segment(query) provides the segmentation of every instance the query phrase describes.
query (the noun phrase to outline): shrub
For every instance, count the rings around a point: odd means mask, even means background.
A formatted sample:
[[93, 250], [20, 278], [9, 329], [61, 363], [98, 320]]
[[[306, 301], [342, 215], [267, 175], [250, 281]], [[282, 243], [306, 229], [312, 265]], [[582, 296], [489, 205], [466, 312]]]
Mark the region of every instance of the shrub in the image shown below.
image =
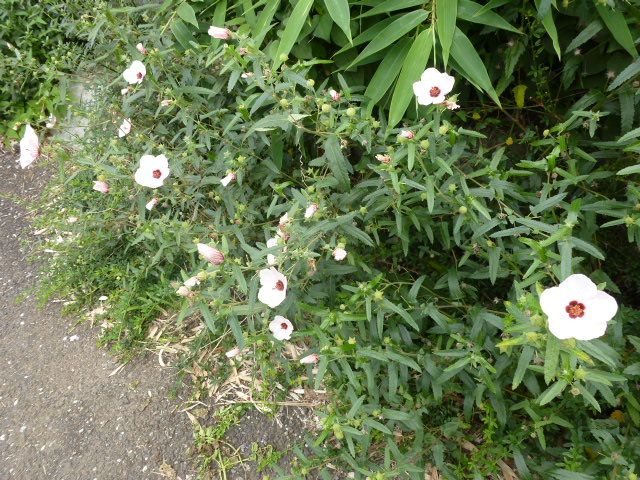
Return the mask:
[[[224, 43], [205, 35], [207, 25], [222, 25], [227, 2], [212, 6], [164, 3], [150, 18], [151, 5], [98, 12], [104, 47], [109, 49], [113, 76], [97, 81], [92, 126], [78, 151], [57, 153], [62, 173], [52, 187], [42, 222], [61, 239], [45, 246], [58, 252], [48, 267], [45, 292], [75, 293], [79, 308], [109, 295], [111, 328], [105, 338], [121, 349], [141, 345], [150, 321], [164, 311], [177, 311], [176, 323], [195, 318], [208, 326], [203, 335], [223, 339], [214, 351], [221, 354], [236, 345], [262, 381], [329, 390], [329, 398], [308, 455], [301, 451], [292, 476], [304, 479], [311, 471], [331, 479], [330, 463], [354, 472], [355, 478], [489, 478], [497, 476], [531, 478], [635, 478], [640, 414], [637, 385], [640, 357], [637, 300], [626, 286], [638, 283], [620, 261], [608, 263], [606, 254], [626, 256], [640, 244], [638, 173], [633, 79], [638, 63], [625, 53], [627, 66], [611, 82], [578, 88], [569, 80], [566, 100], [551, 95], [549, 75], [574, 67], [549, 61], [541, 28], [551, 35], [550, 23], [516, 2], [505, 2], [502, 15], [529, 27], [521, 41], [532, 48], [510, 58], [512, 72], [532, 80], [540, 103], [524, 109], [518, 85], [513, 108], [499, 113], [494, 106], [473, 103], [477, 90], [455, 83], [462, 109], [417, 105], [402, 87], [402, 66], [398, 59], [389, 75], [400, 72], [391, 100], [390, 123], [381, 97], [372, 108], [367, 72], [378, 71], [395, 54], [351, 72], [324, 72], [325, 64], [314, 59], [326, 45], [314, 39], [305, 55], [305, 30], [316, 21], [303, 0], [296, 3], [278, 42], [266, 26], [290, 10], [276, 2], [252, 13], [235, 4], [245, 16], [225, 23], [238, 27]], [[557, 339], [539, 302], [543, 290], [581, 271], [619, 298], [621, 306], [602, 340]], [[393, 120], [394, 95], [404, 95], [413, 106], [399, 129]], [[142, 60], [147, 74], [128, 88], [120, 73], [133, 64]], [[285, 345], [295, 343], [300, 357], [317, 354], [318, 364], [299, 364]], [[414, 39], [393, 46], [406, 50], [434, 25], [425, 24]], [[576, 301], [566, 311], [581, 319], [585, 306]], [[122, 120], [130, 118], [131, 132], [117, 139]], [[607, 120], [618, 112], [626, 135]], [[588, 32], [609, 37], [599, 20]], [[469, 65], [457, 59], [458, 74], [469, 76]], [[170, 175], [161, 160], [140, 159], [143, 155], [166, 156]], [[372, 14], [358, 26], [384, 23]], [[418, 63], [409, 80], [417, 81], [424, 66]], [[594, 42], [594, 58], [602, 55], [603, 41]], [[263, 272], [271, 267], [283, 274], [284, 278]], [[302, 19], [302, 34], [290, 26]]]

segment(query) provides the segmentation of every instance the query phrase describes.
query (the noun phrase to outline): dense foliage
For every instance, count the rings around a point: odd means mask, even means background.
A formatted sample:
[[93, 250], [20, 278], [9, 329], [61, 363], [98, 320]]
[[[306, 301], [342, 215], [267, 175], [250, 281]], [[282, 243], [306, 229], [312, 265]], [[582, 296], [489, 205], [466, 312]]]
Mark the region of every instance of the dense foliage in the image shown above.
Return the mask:
[[[101, 294], [109, 297], [107, 340], [122, 351], [142, 344], [150, 321], [168, 311], [177, 312], [176, 323], [197, 320], [207, 325], [205, 338], [220, 339], [219, 355], [237, 345], [262, 381], [329, 390], [320, 430], [311, 439], [312, 457], [300, 451], [293, 477], [306, 478], [311, 471], [332, 479], [331, 462], [361, 478], [636, 478], [640, 416], [640, 326], [638, 266], [628, 261], [640, 245], [640, 192], [636, 120], [638, 11], [625, 3], [493, 1], [484, 6], [471, 2], [300, 0], [293, 2], [186, 2], [97, 9], [91, 22], [77, 28], [86, 37], [101, 38], [92, 52], [112, 74], [96, 78], [90, 128], [78, 151], [53, 146], [62, 173], [51, 186], [41, 223], [53, 235], [45, 247], [56, 252], [49, 266], [44, 292], [73, 294], [79, 307], [93, 304]], [[618, 298], [621, 307], [602, 338], [590, 340], [560, 339], [550, 333], [540, 302], [540, 293], [574, 273], [583, 273]], [[461, 109], [417, 105], [411, 86], [430, 62], [457, 77], [453, 91]], [[286, 276], [286, 300], [270, 309], [261, 298], [260, 271], [269, 267], [271, 254], [274, 268]], [[139, 186], [142, 155], [166, 155], [169, 171], [149, 171], [163, 186], [156, 189]], [[290, 319], [294, 331], [289, 341], [274, 340], [270, 325], [276, 314]], [[120, 75], [136, 59], [147, 68], [131, 86]], [[303, 355], [317, 353], [319, 364], [300, 365], [285, 344], [295, 343]], [[210, 24], [233, 29], [229, 40], [212, 39], [206, 32]], [[225, 255], [208, 262], [198, 252], [197, 244], [207, 244]], [[132, 131], [118, 139], [119, 125], [130, 118]]]

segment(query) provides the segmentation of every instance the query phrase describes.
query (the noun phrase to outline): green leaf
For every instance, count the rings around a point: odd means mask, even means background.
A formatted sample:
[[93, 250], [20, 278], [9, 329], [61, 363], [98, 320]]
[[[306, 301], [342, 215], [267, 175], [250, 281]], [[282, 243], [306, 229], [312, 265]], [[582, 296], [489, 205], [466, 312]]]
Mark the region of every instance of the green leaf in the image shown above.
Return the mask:
[[529, 346], [525, 346], [522, 351], [513, 377], [512, 384], [512, 390], [516, 389], [522, 381], [527, 369], [533, 358], [534, 354], [534, 349]]
[[411, 46], [411, 39], [403, 39], [389, 51], [380, 64], [367, 86], [364, 95], [370, 99], [369, 109], [379, 102], [392, 85], [396, 78], [399, 74], [404, 60]]
[[560, 348], [560, 344], [558, 338], [548, 332], [546, 347], [544, 369], [544, 378], [546, 383], [549, 384], [552, 379], [556, 377], [559, 362]]
[[537, 400], [540, 406], [544, 405], [548, 403], [555, 398], [567, 387], [568, 383], [565, 379], [560, 379], [552, 385], [539, 396]]
[[618, 142], [622, 143], [627, 141], [633, 139], [640, 137], [640, 127], [630, 131], [624, 135], [619, 139], [618, 138]]
[[432, 36], [432, 30], [428, 29], [420, 33], [414, 41], [404, 61], [392, 98], [389, 113], [389, 128], [392, 128], [401, 121], [413, 97], [413, 83], [419, 80], [426, 66], [433, 45]]
[[188, 49], [192, 48], [191, 42], [195, 42], [195, 38], [192, 33], [182, 20], [174, 17], [170, 24], [170, 28], [175, 37], [183, 48]]
[[329, 168], [334, 176], [337, 180], [342, 190], [348, 190], [350, 184], [349, 173], [352, 169], [351, 166], [344, 156], [341, 149], [340, 140], [338, 136], [332, 133], [327, 139], [324, 144], [325, 152]]
[[350, 43], [352, 43], [350, 24], [350, 13], [348, 0], [324, 0], [325, 5], [329, 14], [333, 20], [346, 35]]
[[197, 28], [199, 27], [194, 10], [188, 3], [184, 2], [177, 8], [176, 12], [184, 21], [191, 24]]
[[391, 302], [385, 298], [381, 304], [386, 309], [396, 313], [402, 317], [407, 323], [417, 331], [421, 330], [418, 325], [415, 321], [407, 311], [401, 307]]
[[[559, 43], [557, 29], [554, 22], [552, 12], [550, 8], [541, 17], [541, 21], [550, 38], [551, 38], [554, 49], [559, 58], [561, 58], [561, 51]], [[541, 0], [535, 0], [536, 7], [540, 12], [541, 6]]]
[[235, 316], [228, 317], [228, 324], [231, 330], [238, 347], [241, 351], [244, 347], [245, 343], [243, 332], [238, 320]]
[[558, 246], [561, 259], [560, 272], [560, 279], [563, 280], [571, 275], [572, 265], [572, 243], [568, 241], [564, 241], [562, 242], [558, 242]]
[[583, 29], [580, 32], [570, 43], [565, 50], [565, 53], [568, 53], [574, 50], [595, 36], [603, 27], [602, 23], [597, 19], [593, 21]]
[[288, 55], [296, 42], [308, 17], [309, 12], [313, 4], [313, 0], [299, 0], [296, 4], [288, 20], [279, 43], [275, 55], [273, 68], [278, 69], [283, 62], [282, 57]]
[[496, 281], [499, 268], [501, 248], [496, 246], [490, 248], [488, 253], [489, 265], [489, 276], [492, 286]]
[[638, 57], [638, 55], [631, 32], [628, 27], [624, 14], [618, 10], [613, 10], [596, 2], [596, 9], [601, 18], [616, 41], [634, 58]]
[[198, 308], [203, 316], [205, 323], [209, 329], [213, 333], [218, 333], [215, 324], [215, 320], [207, 304], [201, 301], [198, 305]]
[[457, 14], [459, 19], [505, 30], [519, 34], [523, 33], [505, 20], [499, 15], [489, 10], [483, 12], [483, 7], [479, 4], [470, 0], [458, 0], [458, 8]]
[[388, 358], [402, 364], [419, 372], [422, 372], [422, 368], [412, 359], [404, 356], [390, 349], [387, 349], [386, 354]]
[[619, 175], [628, 175], [633, 174], [640, 173], [640, 164], [639, 164], [627, 167], [620, 170], [615, 174]]
[[457, 8], [458, 0], [448, 0], [446, 1], [440, 1], [436, 2], [436, 27], [438, 36], [442, 50], [442, 55], [444, 66], [446, 67], [452, 42], [456, 26]]
[[386, 0], [355, 18], [362, 18], [381, 14], [382, 13], [388, 13], [394, 11], [421, 5], [425, 4], [424, 0]]
[[620, 92], [619, 97], [620, 110], [621, 120], [621, 133], [624, 133], [630, 131], [632, 127], [635, 114], [635, 106], [634, 95], [632, 92], [628, 92]]
[[256, 44], [256, 47], [260, 47], [266, 35], [271, 29], [271, 23], [276, 12], [280, 4], [280, 0], [269, 0], [266, 4], [263, 10], [257, 18], [254, 29], [254, 40]]
[[640, 58], [638, 58], [625, 68], [615, 79], [609, 86], [607, 90], [609, 91], [613, 90], [617, 88], [625, 82], [630, 79], [635, 77], [640, 71]]
[[397, 40], [405, 35], [415, 28], [428, 18], [428, 14], [425, 10], [420, 9], [403, 15], [389, 25], [377, 36], [369, 43], [350, 65], [349, 69], [364, 59], [387, 47]]
[[383, 433], [387, 435], [393, 435], [393, 432], [387, 427], [381, 423], [368, 417], [363, 419], [363, 424], [364, 424]]
[[574, 237], [570, 237], [570, 239], [576, 249], [583, 251], [596, 258], [601, 260], [605, 260], [605, 256], [599, 249], [587, 242], [578, 238]]
[[492, 84], [486, 69], [480, 57], [466, 35], [458, 28], [455, 29], [454, 40], [451, 49], [451, 55], [456, 62], [460, 73], [464, 76], [472, 83], [486, 92], [494, 101], [499, 106], [501, 106], [500, 102]]

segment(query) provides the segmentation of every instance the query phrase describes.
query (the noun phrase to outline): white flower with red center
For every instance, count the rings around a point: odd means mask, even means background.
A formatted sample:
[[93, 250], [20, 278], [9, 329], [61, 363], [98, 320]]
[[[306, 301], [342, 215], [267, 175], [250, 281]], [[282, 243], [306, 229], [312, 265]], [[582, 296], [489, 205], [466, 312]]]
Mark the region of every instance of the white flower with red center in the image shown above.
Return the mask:
[[409, 130], [402, 130], [399, 136], [406, 139], [413, 139], [415, 136], [414, 132]]
[[333, 250], [332, 254], [335, 260], [337, 261], [341, 261], [345, 259], [347, 255], [347, 251], [343, 248], [341, 247], [337, 247]]
[[276, 315], [269, 325], [269, 329], [277, 340], [283, 341], [284, 340], [290, 340], [291, 336], [293, 332], [293, 325], [289, 320], [282, 316]]
[[201, 243], [197, 243], [197, 249], [199, 253], [203, 258], [209, 262], [214, 265], [220, 265], [224, 262], [225, 258], [223, 253], [217, 249]]
[[162, 154], [157, 156], [149, 155], [143, 155], [140, 159], [140, 164], [134, 176], [135, 180], [139, 185], [154, 189], [162, 186], [165, 179], [169, 176], [170, 172], [166, 156]]
[[235, 173], [233, 172], [229, 172], [225, 177], [220, 180], [221, 184], [225, 187], [227, 187], [231, 182], [235, 181], [237, 177]]
[[208, 30], [208, 34], [212, 37], [218, 39], [227, 40], [231, 38], [232, 34], [232, 32], [226, 28], [213, 26], [210, 26]]
[[550, 332], [560, 339], [574, 338], [578, 340], [589, 340], [601, 337], [605, 333], [607, 324], [616, 314], [618, 307], [616, 300], [608, 294], [598, 290], [596, 284], [583, 274], [575, 274], [570, 276], [557, 286], [545, 289], [540, 296], [540, 305], [543, 311], [548, 317], [548, 323]]
[[125, 70], [122, 75], [125, 80], [130, 84], [141, 84], [146, 74], [146, 68], [142, 62], [138, 60], [136, 60], [131, 63], [130, 67]]
[[306, 219], [310, 218], [315, 215], [319, 207], [316, 203], [312, 203], [306, 208], [304, 216]]
[[329, 92], [328, 92], [333, 101], [339, 101], [341, 98], [341, 94], [335, 90], [334, 89], [330, 89]]
[[106, 194], [109, 193], [109, 186], [106, 182], [98, 180], [94, 181], [93, 190]]
[[158, 198], [153, 197], [146, 205], [146, 209], [150, 211], [151, 210], [157, 205], [159, 201]]
[[427, 68], [423, 73], [420, 81], [413, 83], [413, 91], [417, 98], [418, 103], [422, 105], [439, 104], [445, 101], [445, 97], [453, 88], [455, 78], [434, 68]]
[[318, 354], [310, 354], [310, 355], [303, 357], [300, 361], [301, 364], [316, 364], [318, 363], [320, 358]]
[[32, 127], [27, 123], [23, 137], [20, 141], [20, 155], [19, 162], [22, 169], [26, 168], [36, 160], [40, 154], [40, 146], [38, 136]]
[[122, 138], [129, 134], [132, 126], [131, 121], [129, 118], [125, 118], [122, 122], [118, 129], [118, 138]]
[[259, 275], [260, 284], [261, 286], [258, 293], [258, 300], [272, 308], [274, 308], [281, 304], [286, 299], [287, 282], [287, 278], [275, 268], [271, 267], [272, 268], [260, 270]]
[[142, 43], [138, 43], [136, 46], [136, 48], [142, 55], [146, 55], [148, 52], [146, 48], [144, 47]]

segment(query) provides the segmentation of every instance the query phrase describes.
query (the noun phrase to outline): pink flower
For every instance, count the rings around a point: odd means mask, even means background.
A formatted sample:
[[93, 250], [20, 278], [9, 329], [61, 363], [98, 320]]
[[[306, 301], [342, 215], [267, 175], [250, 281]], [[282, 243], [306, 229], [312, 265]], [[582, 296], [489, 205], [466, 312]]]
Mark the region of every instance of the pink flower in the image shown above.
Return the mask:
[[290, 340], [294, 328], [292, 324], [289, 320], [282, 316], [276, 315], [269, 325], [269, 329], [277, 340], [283, 341], [284, 340]]
[[330, 89], [329, 92], [328, 92], [331, 97], [333, 101], [339, 101], [341, 98], [341, 94], [335, 90], [334, 89]]
[[165, 179], [169, 176], [170, 172], [167, 159], [165, 155], [160, 155], [156, 156], [150, 155], [143, 155], [140, 159], [140, 165], [134, 176], [135, 180], [139, 185], [154, 189], [162, 186]]
[[125, 118], [122, 122], [118, 129], [118, 138], [122, 138], [127, 135], [130, 131], [132, 126], [131, 121], [129, 118]]
[[138, 43], [136, 46], [136, 49], [143, 55], [147, 55], [148, 51], [147, 50], [143, 45], [142, 43]]
[[333, 251], [332, 255], [336, 261], [341, 261], [345, 259], [347, 255], [347, 251], [344, 248], [340, 247], [336, 247]]
[[300, 361], [301, 364], [316, 364], [318, 363], [320, 358], [318, 354], [310, 354], [310, 355], [303, 357]]
[[122, 75], [125, 80], [130, 84], [141, 84], [146, 74], [146, 68], [142, 62], [138, 60], [136, 60], [131, 63], [130, 67], [125, 70]]
[[385, 154], [377, 154], [375, 157], [376, 159], [382, 163], [387, 164], [388, 164], [391, 162], [391, 158], [389, 155]]
[[231, 182], [235, 181], [237, 177], [235, 173], [233, 172], [229, 172], [225, 177], [220, 180], [221, 184], [225, 187], [227, 187]]
[[225, 259], [224, 254], [217, 249], [201, 243], [197, 243], [197, 248], [199, 253], [203, 258], [209, 262], [214, 265], [221, 265]]
[[33, 128], [27, 123], [23, 138], [20, 141], [20, 155], [19, 162], [22, 169], [26, 168], [36, 160], [40, 154], [40, 146], [38, 137]]
[[238, 347], [234, 347], [234, 348], [230, 350], [225, 353], [226, 357], [230, 359], [236, 357], [239, 353], [240, 355], [240, 350]]
[[109, 193], [109, 186], [106, 182], [102, 181], [94, 181], [93, 190], [106, 194]]
[[445, 95], [452, 91], [455, 80], [453, 76], [440, 72], [434, 68], [428, 68], [423, 72], [420, 81], [413, 83], [413, 90], [419, 104], [424, 105], [439, 104], [445, 101]]
[[306, 219], [311, 218], [317, 211], [319, 207], [316, 203], [312, 203], [306, 208], [304, 216]]
[[208, 34], [212, 37], [218, 39], [226, 40], [230, 39], [232, 35], [231, 31], [227, 29], [222, 27], [210, 26], [208, 30]]
[[157, 205], [159, 201], [158, 199], [154, 197], [146, 204], [146, 208], [147, 210], [151, 210]]
[[272, 308], [274, 308], [281, 304], [286, 299], [287, 282], [287, 278], [275, 268], [271, 267], [272, 268], [260, 270], [259, 277], [261, 286], [258, 293], [258, 300]]
[[170, 106], [173, 102], [172, 100], [168, 99], [163, 99], [160, 103], [161, 106], [165, 107]]
[[415, 136], [414, 132], [409, 130], [402, 130], [400, 134], [400, 137], [407, 139], [413, 139]]

